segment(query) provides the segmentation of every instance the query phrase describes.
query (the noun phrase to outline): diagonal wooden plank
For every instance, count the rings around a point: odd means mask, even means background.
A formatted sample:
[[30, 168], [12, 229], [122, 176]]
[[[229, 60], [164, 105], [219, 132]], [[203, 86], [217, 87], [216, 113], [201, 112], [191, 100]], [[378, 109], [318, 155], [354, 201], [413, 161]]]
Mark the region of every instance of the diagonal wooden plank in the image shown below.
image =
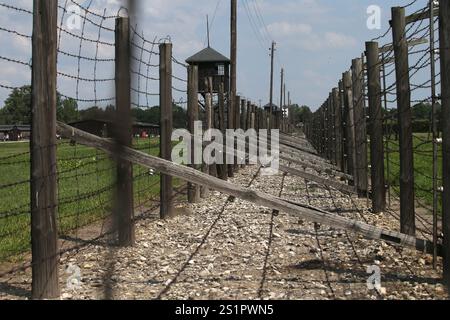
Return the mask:
[[297, 176], [302, 178], [319, 184], [324, 186], [331, 187], [342, 192], [353, 194], [357, 194], [355, 187], [350, 186], [339, 182], [334, 180], [328, 179], [311, 174], [307, 172], [290, 167], [280, 165], [280, 169], [281, 171], [293, 176]]
[[407, 235], [384, 229], [354, 220], [348, 219], [332, 213], [324, 212], [320, 210], [293, 204], [272, 195], [242, 187], [210, 176], [191, 168], [173, 163], [169, 161], [152, 156], [139, 151], [124, 147], [118, 155], [115, 146], [112, 142], [74, 128], [65, 124], [58, 122], [57, 127], [58, 133], [81, 144], [92, 147], [142, 166], [156, 170], [164, 174], [170, 175], [195, 184], [206, 185], [215, 190], [223, 193], [258, 205], [301, 217], [317, 223], [359, 234], [368, 239], [377, 240], [382, 240], [389, 243], [401, 246], [414, 248], [422, 252], [433, 253], [433, 247], [432, 243], [426, 240], [420, 239]]

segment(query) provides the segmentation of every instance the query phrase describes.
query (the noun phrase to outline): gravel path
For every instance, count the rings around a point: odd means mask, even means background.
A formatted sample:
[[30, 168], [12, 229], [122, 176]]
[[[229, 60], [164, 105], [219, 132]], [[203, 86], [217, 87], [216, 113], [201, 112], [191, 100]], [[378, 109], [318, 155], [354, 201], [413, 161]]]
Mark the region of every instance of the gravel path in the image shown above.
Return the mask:
[[[148, 219], [143, 219], [137, 223], [137, 242], [135, 247], [123, 249], [107, 247], [103, 242], [89, 245], [79, 252], [62, 255], [60, 271], [62, 299], [319, 299], [449, 299], [439, 281], [441, 274], [432, 269], [430, 258], [412, 250], [393, 247], [382, 242], [365, 240], [360, 236], [311, 223], [298, 217], [276, 212], [236, 199], [232, 199], [218, 192], [211, 192], [210, 197], [199, 204], [192, 205], [184, 204], [183, 215], [168, 221], [161, 221], [155, 218], [158, 212], [154, 212]], [[348, 196], [334, 190], [326, 189], [297, 177], [285, 176], [262, 177], [258, 167], [245, 167], [231, 180], [237, 184], [260, 190], [296, 202], [315, 206], [344, 216], [398, 231], [398, 221], [392, 212], [374, 216], [367, 208], [367, 200]], [[29, 299], [31, 272], [27, 270], [9, 277], [0, 278], [0, 299]], [[82, 278], [79, 289], [69, 290], [66, 285], [68, 275], [64, 272], [69, 263], [80, 267]], [[381, 272], [382, 290], [369, 290], [367, 286], [369, 266], [378, 266]], [[439, 261], [438, 271], [442, 269], [443, 262]]]

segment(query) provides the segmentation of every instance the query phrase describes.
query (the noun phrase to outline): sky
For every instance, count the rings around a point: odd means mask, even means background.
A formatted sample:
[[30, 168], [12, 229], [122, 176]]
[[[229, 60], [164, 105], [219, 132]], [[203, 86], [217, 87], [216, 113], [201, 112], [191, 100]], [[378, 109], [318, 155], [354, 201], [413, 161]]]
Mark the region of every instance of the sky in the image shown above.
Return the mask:
[[[390, 7], [407, 5], [411, 0], [238, 0], [238, 91], [241, 96], [252, 100], [256, 104], [269, 102], [270, 59], [269, 50], [272, 41], [276, 41], [274, 102], [278, 104], [280, 93], [280, 69], [284, 67], [287, 90], [291, 92], [291, 101], [315, 109], [321, 105], [332, 88], [336, 86], [344, 71], [348, 70], [352, 59], [360, 56], [364, 50], [365, 42], [384, 33], [389, 27]], [[147, 52], [158, 50], [150, 42], [158, 42], [169, 37], [173, 45], [174, 57], [181, 62], [206, 46], [206, 15], [209, 15], [211, 27], [211, 46], [223, 54], [229, 56], [230, 0], [136, 0], [138, 4], [136, 28], [149, 42], [141, 44], [146, 50], [140, 60], [157, 64], [158, 57]], [[0, 5], [0, 106], [11, 91], [1, 86], [17, 87], [30, 82], [30, 67], [4, 60], [8, 58], [27, 63], [31, 62], [31, 39], [8, 32], [4, 28], [25, 35], [31, 35], [32, 25], [32, 15]], [[114, 62], [102, 61], [95, 64], [87, 59], [80, 61], [72, 56], [60, 54], [58, 58], [58, 89], [62, 94], [84, 100], [98, 100], [98, 106], [114, 102], [113, 82], [107, 80], [114, 78]], [[114, 57], [114, 48], [107, 43], [114, 43], [114, 33], [106, 29], [101, 29], [100, 38], [103, 43], [98, 46], [93, 42], [85, 41], [80, 44], [79, 39], [64, 32], [60, 33], [59, 48], [66, 53], [107, 60]], [[105, 8], [107, 17], [117, 15], [121, 0], [91, 0], [90, 11], [101, 14]], [[369, 30], [367, 26], [367, 8], [374, 4], [381, 8], [381, 29]], [[87, 21], [84, 29], [70, 30], [74, 34], [95, 40], [99, 37], [99, 27]], [[73, 5], [73, 1], [87, 8], [90, 1], [76, 0], [58, 0], [60, 5], [58, 22], [66, 31], [68, 15], [62, 16], [62, 7]], [[141, 77], [139, 84], [133, 84], [136, 89], [154, 94], [158, 92], [158, 83]], [[157, 95], [135, 94], [132, 101], [138, 105], [158, 105]], [[0, 0], [1, 3], [32, 10], [32, 0]], [[153, 78], [158, 78], [158, 70], [137, 64], [133, 67], [142, 74], [148, 73]], [[428, 4], [428, 0], [419, 0], [406, 11], [410, 13]], [[186, 79], [186, 70], [176, 64], [173, 71], [178, 78]], [[78, 76], [87, 79], [104, 79], [102, 82], [77, 81], [67, 75]], [[105, 28], [114, 29], [114, 19], [107, 19], [101, 23]], [[175, 91], [173, 97], [177, 100], [185, 100], [185, 94]], [[174, 80], [174, 87], [185, 89], [185, 82]], [[88, 17], [98, 25], [102, 19], [89, 13]], [[92, 102], [80, 103], [81, 108], [92, 106]], [[391, 41], [389, 34], [380, 44], [385, 44]]]

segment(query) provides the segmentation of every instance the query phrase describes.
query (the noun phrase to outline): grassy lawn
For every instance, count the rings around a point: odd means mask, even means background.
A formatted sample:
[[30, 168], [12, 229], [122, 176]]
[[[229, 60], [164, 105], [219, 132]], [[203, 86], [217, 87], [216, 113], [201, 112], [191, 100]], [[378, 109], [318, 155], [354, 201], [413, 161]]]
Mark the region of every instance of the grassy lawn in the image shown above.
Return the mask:
[[[432, 208], [433, 202], [433, 182], [432, 178], [433, 174], [433, 145], [428, 136], [428, 134], [414, 134], [414, 162], [415, 192], [417, 200], [422, 205]], [[389, 140], [389, 147], [390, 151], [389, 155], [390, 175], [387, 174], [387, 158], [385, 154], [385, 168], [388, 179], [393, 195], [399, 196], [400, 159], [399, 148], [399, 143], [396, 141], [394, 136], [391, 136]], [[442, 150], [439, 149], [438, 154], [439, 158], [438, 177], [442, 178]], [[442, 186], [442, 181], [439, 179], [438, 186]]]
[[[110, 214], [113, 206], [113, 193], [115, 181], [115, 165], [105, 154], [94, 149], [78, 145], [74, 146], [70, 145], [68, 141], [63, 141], [59, 144], [57, 153], [58, 161], [58, 196], [59, 200], [58, 221], [60, 234], [64, 235], [81, 227], [103, 219]], [[0, 261], [20, 259], [20, 254], [28, 252], [30, 248], [30, 159], [28, 143], [0, 143]], [[149, 170], [135, 165], [134, 170], [134, 181], [135, 207], [142, 206], [153, 206], [149, 201], [159, 195], [159, 174], [154, 174]], [[159, 139], [140, 139], [134, 141], [134, 147], [144, 152], [157, 156], [159, 152]], [[175, 185], [179, 185], [179, 181], [175, 181]]]

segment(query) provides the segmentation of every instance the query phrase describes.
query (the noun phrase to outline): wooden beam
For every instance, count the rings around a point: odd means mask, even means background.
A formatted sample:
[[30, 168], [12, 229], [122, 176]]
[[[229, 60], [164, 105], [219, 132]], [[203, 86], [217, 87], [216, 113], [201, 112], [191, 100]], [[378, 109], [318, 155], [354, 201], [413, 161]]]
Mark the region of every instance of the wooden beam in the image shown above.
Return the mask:
[[302, 161], [297, 158], [294, 158], [286, 155], [280, 154], [280, 159], [308, 168], [312, 169], [318, 172], [324, 172], [331, 175], [338, 177], [343, 178], [350, 181], [354, 181], [352, 176], [342, 172], [331, 169], [327, 167], [318, 166], [306, 161]]
[[442, 162], [443, 168], [443, 191], [442, 198], [443, 202], [442, 207], [442, 228], [444, 236], [443, 242], [444, 250], [444, 261], [443, 265], [444, 273], [444, 281], [450, 291], [450, 50], [450, 0], [440, 0], [441, 11], [439, 16], [440, 24], [439, 28], [440, 54], [440, 62], [442, 78], [442, 117], [443, 135], [442, 133], [443, 143], [442, 148], [443, 158]]
[[[428, 43], [428, 39], [426, 38], [421, 38], [419, 39], [414, 39], [407, 41], [408, 48], [409, 47], [410, 47], [422, 44], [426, 44]], [[393, 44], [388, 44], [378, 49], [380, 54], [385, 53], [386, 53], [393, 50], [394, 48]], [[384, 60], [387, 61], [389, 60]]]
[[[168, 43], [164, 43], [160, 45], [160, 91], [161, 127], [160, 155], [163, 159], [170, 160], [172, 151], [172, 143], [171, 139], [173, 127], [172, 96], [172, 44]], [[165, 219], [173, 217], [175, 213], [173, 201], [173, 182], [171, 176], [162, 174], [160, 178], [160, 183], [161, 187], [160, 198], [161, 203], [160, 212], [161, 219]]]
[[370, 146], [371, 170], [372, 198], [372, 209], [374, 213], [380, 213], [385, 211], [386, 207], [386, 190], [385, 185], [383, 133], [383, 112], [381, 102], [381, 97], [380, 66], [381, 68], [377, 42], [366, 42], [366, 52], [368, 64], [368, 87], [369, 115], [370, 126], [369, 124]]
[[[131, 52], [130, 43], [130, 21], [128, 17], [116, 17], [115, 42], [115, 51], [116, 55], [115, 64], [116, 107], [114, 136], [117, 146], [117, 152], [120, 153], [122, 146], [131, 147], [132, 145], [133, 134], [131, 108], [131, 85], [130, 56]], [[115, 190], [115, 194], [116, 204], [114, 214], [114, 228], [118, 233], [118, 243], [120, 247], [132, 246], [135, 242], [134, 215], [133, 180], [133, 164], [127, 161], [119, 158], [117, 160], [117, 186]]]
[[392, 10], [392, 25], [396, 73], [397, 114], [399, 127], [400, 163], [400, 208], [401, 232], [414, 236], [416, 231], [415, 222], [415, 205], [414, 182], [414, 167], [413, 156], [414, 147], [413, 143], [412, 126], [411, 93], [409, 72], [408, 49], [406, 39], [405, 8], [401, 7], [394, 7]]
[[[431, 11], [429, 10], [427, 10], [427, 11], [419, 13], [412, 14], [406, 17], [406, 24], [408, 24], [413, 23], [418, 21], [423, 20], [429, 19]], [[435, 8], [434, 9], [433, 14], [434, 16], [438, 16], [439, 14], [439, 7]]]
[[[198, 95], [198, 66], [188, 66], [188, 108], [187, 112], [188, 120], [188, 128], [189, 132], [194, 133], [195, 126], [195, 122], [199, 120]], [[188, 182], [188, 203], [196, 203], [200, 201], [200, 186]], [[192, 163], [195, 163], [195, 147], [193, 143], [191, 149], [191, 159]], [[196, 169], [200, 169], [199, 165], [193, 164], [192, 168]]]
[[366, 123], [365, 106], [365, 99], [363, 90], [364, 84], [364, 77], [363, 62], [361, 58], [352, 59], [352, 84], [353, 108], [355, 131], [355, 172], [356, 178], [355, 178], [358, 191], [360, 197], [366, 197], [368, 193], [368, 181], [367, 172], [368, 168], [367, 137]]
[[31, 234], [32, 256], [32, 299], [50, 299], [59, 297], [60, 293], [59, 284], [59, 268], [58, 227], [56, 221], [58, 205], [57, 186], [56, 132], [57, 82], [57, 0], [35, 0], [33, 8], [32, 66], [32, 100], [31, 104], [32, 122], [31, 149]]
[[[147, 168], [151, 168], [161, 173], [200, 185], [207, 185], [212, 189], [223, 193], [255, 204], [260, 206], [270, 208], [282, 212], [304, 218], [317, 223], [359, 234], [368, 239], [384, 241], [396, 245], [414, 248], [422, 252], [433, 253], [433, 246], [431, 242], [396, 232], [387, 230], [358, 221], [342, 217], [336, 214], [324, 212], [318, 209], [299, 206], [272, 195], [242, 187], [207, 175], [191, 168], [173, 163], [169, 161], [135, 150], [128, 148], [124, 148], [124, 152], [120, 156], [129, 161]], [[63, 136], [71, 139], [81, 144], [101, 150], [109, 154], [114, 154], [114, 144], [109, 141], [59, 122], [57, 124], [58, 132]]]
[[280, 164], [280, 171], [281, 171], [290, 175], [300, 177], [309, 181], [311, 181], [327, 187], [331, 187], [339, 191], [346, 193], [353, 194], [357, 194], [355, 187], [350, 186], [339, 182], [334, 180], [328, 179], [311, 174], [301, 170], [286, 166]]

